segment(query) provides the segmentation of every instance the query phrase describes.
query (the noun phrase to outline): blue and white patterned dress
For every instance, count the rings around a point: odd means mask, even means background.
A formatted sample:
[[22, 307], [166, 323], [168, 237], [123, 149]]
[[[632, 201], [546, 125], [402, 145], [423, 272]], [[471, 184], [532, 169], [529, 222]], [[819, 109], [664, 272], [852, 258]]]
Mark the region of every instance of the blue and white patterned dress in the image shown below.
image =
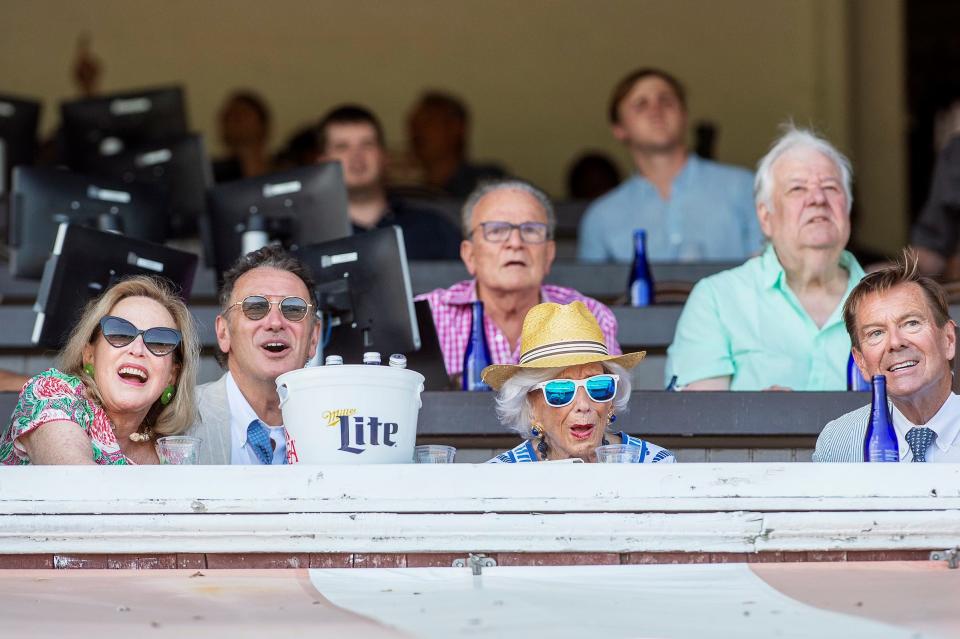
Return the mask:
[[[623, 432], [619, 432], [620, 440], [625, 444], [641, 448], [639, 463], [672, 463], [676, 461], [673, 452], [639, 438], [633, 437]], [[539, 461], [534, 445], [532, 440], [525, 440], [521, 444], [491, 459], [486, 463], [511, 463], [534, 462]]]

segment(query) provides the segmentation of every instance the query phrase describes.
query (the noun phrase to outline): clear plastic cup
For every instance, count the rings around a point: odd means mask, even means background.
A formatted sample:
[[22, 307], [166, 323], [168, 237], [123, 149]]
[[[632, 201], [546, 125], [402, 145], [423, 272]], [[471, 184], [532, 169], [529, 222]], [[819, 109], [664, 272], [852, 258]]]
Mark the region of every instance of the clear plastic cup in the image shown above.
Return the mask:
[[456, 448], [451, 446], [441, 445], [417, 445], [414, 451], [414, 459], [415, 463], [453, 463], [456, 455]]
[[641, 447], [622, 444], [615, 444], [596, 447], [596, 453], [597, 463], [638, 463], [640, 459]]
[[178, 465], [191, 464], [198, 464], [200, 447], [202, 442], [200, 438], [188, 436], [168, 436], [159, 438], [156, 442], [156, 448], [160, 464], [174, 464]]

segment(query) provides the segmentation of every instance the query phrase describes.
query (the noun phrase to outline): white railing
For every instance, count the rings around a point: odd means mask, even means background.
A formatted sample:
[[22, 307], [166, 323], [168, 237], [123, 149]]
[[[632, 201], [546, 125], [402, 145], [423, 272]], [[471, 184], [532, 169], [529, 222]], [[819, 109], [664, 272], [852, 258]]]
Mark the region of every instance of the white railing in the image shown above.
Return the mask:
[[937, 464], [837, 465], [759, 464], [594, 465], [581, 464], [329, 466], [247, 467], [0, 467], [0, 554], [58, 552], [91, 553], [177, 552], [725, 552], [928, 549], [953, 547], [960, 543], [960, 465]]

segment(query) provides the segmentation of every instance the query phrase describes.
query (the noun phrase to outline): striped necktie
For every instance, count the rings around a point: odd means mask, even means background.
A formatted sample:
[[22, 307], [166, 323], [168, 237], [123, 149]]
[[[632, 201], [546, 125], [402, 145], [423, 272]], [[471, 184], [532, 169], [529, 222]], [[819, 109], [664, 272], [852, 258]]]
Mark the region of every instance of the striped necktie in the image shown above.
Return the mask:
[[255, 453], [261, 464], [267, 465], [271, 465], [273, 460], [273, 449], [271, 439], [266, 427], [257, 418], [249, 424], [247, 431], [247, 442]]
[[932, 429], [925, 427], [913, 427], [906, 432], [905, 439], [911, 450], [914, 462], [926, 462], [925, 454], [930, 445], [933, 443], [937, 435]]

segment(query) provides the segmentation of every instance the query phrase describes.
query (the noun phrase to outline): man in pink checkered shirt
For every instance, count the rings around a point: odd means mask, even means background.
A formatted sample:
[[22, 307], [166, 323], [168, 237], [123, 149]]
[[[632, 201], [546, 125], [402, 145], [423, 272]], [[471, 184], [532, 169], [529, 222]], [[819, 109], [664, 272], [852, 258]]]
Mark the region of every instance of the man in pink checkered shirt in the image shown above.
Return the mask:
[[542, 302], [568, 303], [578, 299], [584, 303], [598, 320], [610, 354], [620, 354], [621, 350], [616, 340], [617, 322], [612, 312], [603, 304], [572, 289], [543, 283], [555, 258], [556, 246], [552, 239], [555, 221], [552, 204], [545, 194], [527, 183], [517, 180], [504, 180], [483, 185], [474, 191], [464, 204], [463, 223], [464, 240], [461, 244], [461, 257], [473, 279], [460, 282], [446, 289], [437, 289], [417, 297], [429, 302], [448, 374], [453, 377], [460, 374], [471, 325], [471, 304], [478, 299], [484, 303], [484, 328], [492, 359], [495, 364], [517, 364], [520, 353], [520, 336], [523, 320], [529, 309]]

